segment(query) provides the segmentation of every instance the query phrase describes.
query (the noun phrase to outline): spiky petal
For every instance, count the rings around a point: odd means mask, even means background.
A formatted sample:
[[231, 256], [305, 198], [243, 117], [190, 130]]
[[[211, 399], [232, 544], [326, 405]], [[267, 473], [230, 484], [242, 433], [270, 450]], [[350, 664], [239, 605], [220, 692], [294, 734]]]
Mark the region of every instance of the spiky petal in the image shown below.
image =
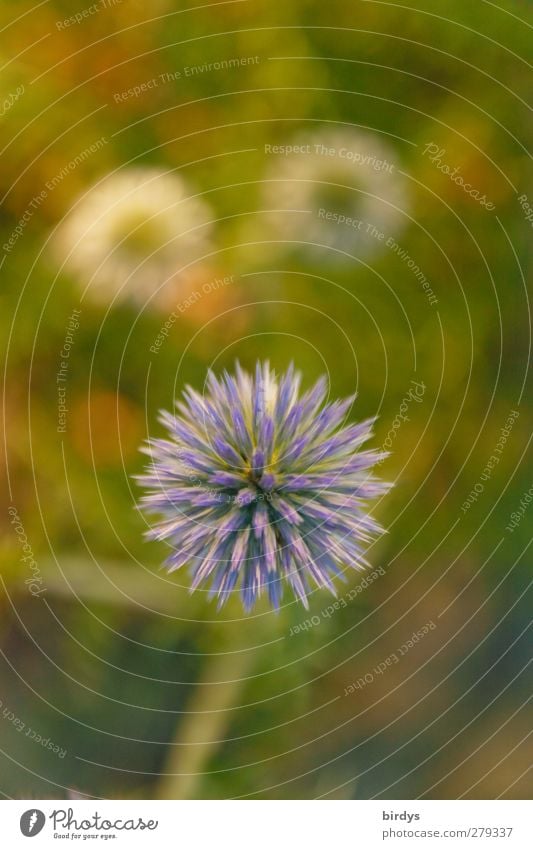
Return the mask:
[[237, 365], [235, 377], [225, 372], [220, 378], [209, 372], [204, 396], [187, 387], [174, 415], [161, 411], [160, 420], [170, 433], [167, 439], [149, 439], [142, 449], [152, 460], [139, 480], [148, 490], [140, 505], [145, 512], [160, 517], [146, 535], [150, 538], [167, 541], [173, 549], [165, 565], [172, 571], [188, 563], [192, 572], [192, 590], [207, 582], [222, 606], [232, 592], [240, 590], [244, 607], [248, 612], [265, 591], [273, 607], [279, 608], [285, 585], [307, 607], [310, 587], [326, 588], [335, 595], [334, 578], [341, 577], [343, 567], [364, 568], [363, 546], [383, 529], [365, 510], [365, 502], [389, 490], [389, 485], [373, 477], [370, 468], [384, 456], [378, 452], [359, 449], [371, 435], [373, 418], [354, 425], [344, 423], [354, 398], [326, 404], [327, 382], [322, 378], [304, 395], [299, 394], [300, 375], [291, 367], [278, 379], [267, 362], [257, 364], [254, 377]]

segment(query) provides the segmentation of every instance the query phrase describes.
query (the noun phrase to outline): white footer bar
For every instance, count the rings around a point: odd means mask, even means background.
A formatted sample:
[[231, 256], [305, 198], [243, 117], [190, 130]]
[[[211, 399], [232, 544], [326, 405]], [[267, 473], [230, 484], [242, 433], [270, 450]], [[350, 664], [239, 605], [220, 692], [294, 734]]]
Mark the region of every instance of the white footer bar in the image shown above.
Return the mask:
[[1, 844], [7, 847], [30, 846], [35, 848], [76, 844], [80, 845], [128, 847], [215, 847], [219, 849], [284, 849], [288, 847], [319, 849], [334, 845], [347, 849], [382, 847], [454, 847], [519, 847], [523, 849], [533, 845], [530, 804], [526, 801], [208, 801], [53, 801], [47, 800], [15, 801], [0, 801]]

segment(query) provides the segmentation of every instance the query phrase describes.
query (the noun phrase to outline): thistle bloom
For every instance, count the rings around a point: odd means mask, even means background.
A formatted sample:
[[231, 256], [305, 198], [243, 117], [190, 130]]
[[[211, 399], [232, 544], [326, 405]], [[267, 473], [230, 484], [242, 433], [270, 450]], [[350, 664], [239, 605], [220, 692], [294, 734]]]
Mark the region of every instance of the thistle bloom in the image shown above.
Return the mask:
[[140, 501], [143, 510], [161, 517], [147, 533], [148, 538], [167, 541], [173, 549], [165, 564], [172, 572], [188, 562], [193, 575], [191, 591], [208, 581], [210, 595], [218, 597], [220, 607], [237, 587], [248, 612], [265, 590], [273, 607], [279, 608], [285, 583], [306, 607], [311, 585], [336, 593], [332, 578], [342, 577], [343, 566], [364, 568], [363, 545], [382, 529], [365, 511], [365, 500], [383, 494], [390, 486], [373, 477], [369, 469], [384, 456], [379, 452], [358, 450], [370, 436], [373, 419], [350, 425], [343, 423], [355, 397], [327, 404], [327, 383], [324, 376], [305, 394], [299, 392], [301, 375], [291, 366], [279, 379], [266, 363], [258, 363], [253, 377], [237, 364], [235, 377], [225, 373], [220, 379], [209, 371], [204, 396], [188, 386], [174, 416], [163, 411], [159, 418], [169, 431], [169, 439], [149, 439], [142, 449], [152, 460], [139, 481], [150, 490]]

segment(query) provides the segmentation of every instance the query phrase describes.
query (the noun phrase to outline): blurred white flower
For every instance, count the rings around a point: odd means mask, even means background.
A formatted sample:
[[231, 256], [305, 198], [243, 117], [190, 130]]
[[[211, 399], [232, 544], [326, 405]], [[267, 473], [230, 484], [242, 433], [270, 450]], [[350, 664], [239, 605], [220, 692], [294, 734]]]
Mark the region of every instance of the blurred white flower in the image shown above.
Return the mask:
[[342, 251], [363, 259], [382, 249], [388, 237], [397, 233], [405, 225], [408, 202], [404, 180], [398, 172], [394, 149], [374, 134], [347, 128], [331, 129], [300, 136], [283, 145], [267, 145], [264, 152], [275, 160], [266, 174], [262, 190], [262, 209], [268, 210], [260, 217], [263, 237], [304, 244], [294, 246], [308, 252], [310, 244], [326, 248], [313, 247], [313, 257], [326, 262], [346, 262], [351, 260]]
[[88, 289], [89, 294], [102, 300], [111, 300], [116, 294], [143, 303], [162, 288], [166, 282], [181, 277], [187, 279], [191, 268], [208, 250], [212, 217], [209, 205], [202, 199], [194, 196], [194, 192], [181, 177], [152, 168], [137, 168], [111, 174], [87, 191], [73, 206], [59, 226], [53, 240], [53, 249], [56, 259]]

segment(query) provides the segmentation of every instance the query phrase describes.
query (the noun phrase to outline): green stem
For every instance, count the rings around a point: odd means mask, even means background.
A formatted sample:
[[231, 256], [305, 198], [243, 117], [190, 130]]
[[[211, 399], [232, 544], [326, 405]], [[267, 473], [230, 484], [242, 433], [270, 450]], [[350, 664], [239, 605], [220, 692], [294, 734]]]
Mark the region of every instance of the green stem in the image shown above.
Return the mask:
[[192, 799], [197, 795], [202, 777], [208, 770], [209, 761], [224, 742], [225, 735], [232, 719], [232, 711], [238, 702], [252, 664], [253, 652], [220, 653], [208, 659], [201, 679], [195, 687], [189, 707], [189, 711], [178, 725], [176, 736], [170, 747], [170, 751], [158, 786], [157, 799]]

